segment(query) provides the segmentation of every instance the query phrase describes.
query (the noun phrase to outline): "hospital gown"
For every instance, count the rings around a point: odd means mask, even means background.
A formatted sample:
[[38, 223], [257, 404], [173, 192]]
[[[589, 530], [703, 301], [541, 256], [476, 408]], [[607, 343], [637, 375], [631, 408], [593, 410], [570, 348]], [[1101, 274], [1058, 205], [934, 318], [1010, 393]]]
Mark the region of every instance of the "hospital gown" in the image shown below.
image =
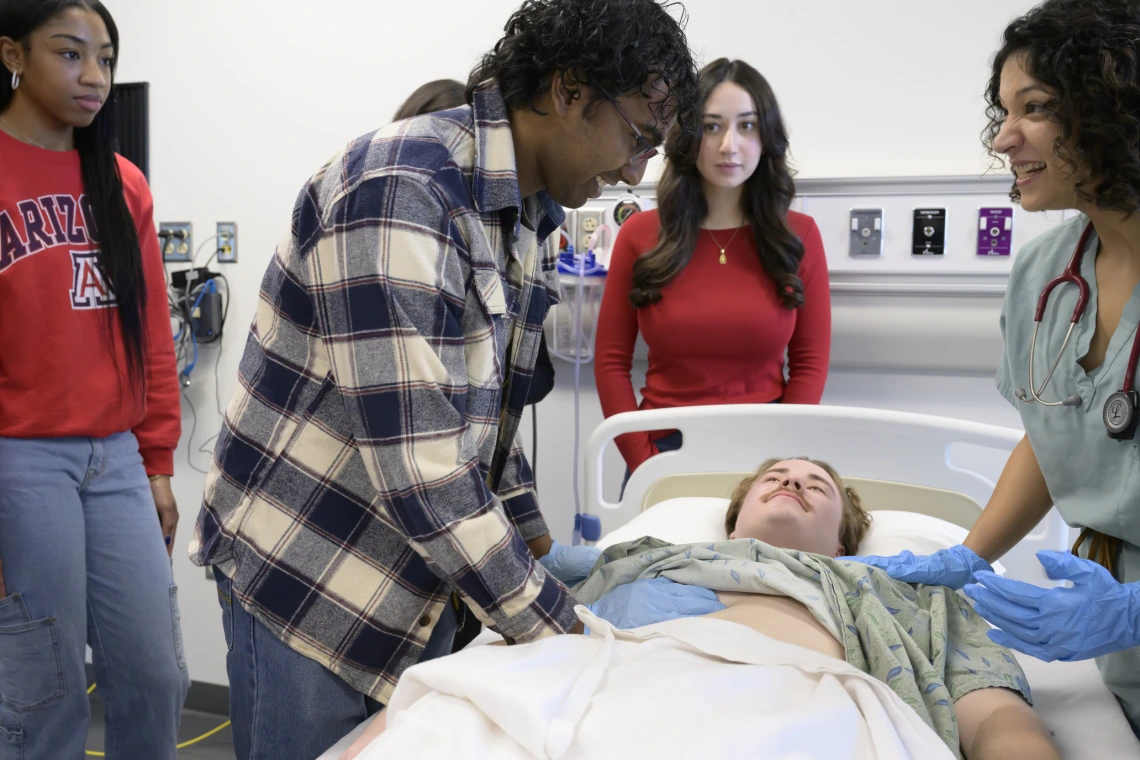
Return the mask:
[[644, 578], [664, 577], [676, 582], [720, 591], [747, 592], [791, 597], [804, 604], [844, 647], [848, 663], [883, 681], [931, 727], [954, 753], [959, 753], [958, 728], [953, 703], [964, 694], [981, 688], [1004, 687], [1019, 693], [1031, 704], [1031, 691], [1019, 665], [1008, 650], [992, 642], [986, 634], [988, 626], [959, 595], [943, 587], [912, 586], [892, 579], [880, 570], [859, 563], [773, 547], [750, 538], [701, 544], [675, 545], [648, 537], [607, 548], [590, 576], [573, 590], [583, 603], [591, 603], [618, 586]]

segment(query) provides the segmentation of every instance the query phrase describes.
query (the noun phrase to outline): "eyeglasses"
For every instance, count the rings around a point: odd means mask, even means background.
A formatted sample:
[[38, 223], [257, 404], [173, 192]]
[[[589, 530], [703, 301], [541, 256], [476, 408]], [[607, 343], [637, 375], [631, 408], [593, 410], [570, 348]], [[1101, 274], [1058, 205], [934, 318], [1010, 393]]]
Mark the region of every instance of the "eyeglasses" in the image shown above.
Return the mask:
[[638, 151], [629, 160], [629, 164], [634, 167], [640, 166], [653, 157], [658, 155], [659, 151], [653, 147], [638, 128], [628, 117], [615, 99], [609, 97], [608, 100], [614, 107], [633, 132], [637, 142]]

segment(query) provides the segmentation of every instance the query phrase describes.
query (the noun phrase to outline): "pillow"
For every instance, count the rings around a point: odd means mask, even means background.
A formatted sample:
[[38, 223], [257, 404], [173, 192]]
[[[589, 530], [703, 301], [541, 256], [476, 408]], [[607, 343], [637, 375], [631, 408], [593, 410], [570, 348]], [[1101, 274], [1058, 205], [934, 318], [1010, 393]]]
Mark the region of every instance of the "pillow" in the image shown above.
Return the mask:
[[[893, 556], [907, 549], [917, 555], [925, 555], [963, 543], [969, 531], [956, 524], [932, 516], [905, 511], [880, 510], [871, 512], [871, 524], [860, 545], [858, 554], [862, 556]], [[997, 575], [1005, 575], [1005, 568], [996, 562], [992, 564]]]
[[693, 543], [707, 541], [718, 541], [727, 539], [724, 525], [729, 499], [716, 497], [680, 497], [663, 501], [637, 515], [633, 520], [603, 536], [596, 545], [603, 549], [612, 545], [638, 539], [644, 536], [652, 536], [671, 543]]
[[[627, 524], [603, 536], [596, 544], [601, 549], [649, 535], [671, 543], [691, 543], [725, 540], [724, 518], [730, 499], [710, 497], [680, 497], [661, 502], [641, 513]], [[965, 528], [932, 516], [902, 511], [881, 510], [871, 512], [872, 522], [857, 552], [861, 556], [891, 556], [908, 549], [916, 555], [929, 554], [962, 543], [968, 532]], [[995, 571], [1004, 575], [1004, 568], [995, 562]]]
[[872, 519], [871, 524], [860, 545], [858, 553], [863, 556], [893, 556], [907, 549], [917, 555], [928, 554], [962, 543], [968, 534], [967, 530], [955, 524], [927, 515], [902, 511], [883, 510], [871, 512]]

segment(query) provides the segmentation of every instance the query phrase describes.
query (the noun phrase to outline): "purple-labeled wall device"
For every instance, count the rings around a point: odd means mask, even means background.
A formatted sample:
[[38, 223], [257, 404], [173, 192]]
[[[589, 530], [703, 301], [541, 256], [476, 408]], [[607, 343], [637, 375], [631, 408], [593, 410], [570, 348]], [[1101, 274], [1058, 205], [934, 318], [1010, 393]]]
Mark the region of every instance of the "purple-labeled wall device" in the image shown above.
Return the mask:
[[1013, 217], [1013, 209], [1009, 207], [996, 207], [992, 208], [980, 208], [979, 213], [977, 256], [1010, 256], [1012, 251]]

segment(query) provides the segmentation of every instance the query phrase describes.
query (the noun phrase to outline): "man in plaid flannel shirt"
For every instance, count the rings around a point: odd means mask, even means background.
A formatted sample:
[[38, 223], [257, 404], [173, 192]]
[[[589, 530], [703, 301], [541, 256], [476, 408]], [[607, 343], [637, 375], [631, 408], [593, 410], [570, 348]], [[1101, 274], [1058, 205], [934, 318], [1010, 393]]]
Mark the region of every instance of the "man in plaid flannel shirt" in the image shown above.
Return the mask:
[[609, 183], [640, 183], [645, 163], [675, 123], [692, 129], [698, 95], [694, 65], [679, 21], [657, 0], [529, 0], [508, 21], [506, 34], [472, 74], [466, 107], [413, 118], [354, 140], [315, 174], [298, 195], [290, 227], [265, 273], [235, 392], [227, 410], [190, 551], [194, 563], [214, 566], [226, 630], [234, 737], [238, 758], [312, 759], [387, 701], [401, 673], [416, 662], [450, 653], [458, 611], [468, 609], [513, 642], [581, 630], [567, 587], [538, 561], [552, 546], [517, 433], [546, 312], [557, 299], [556, 242], [565, 207], [580, 207]]

